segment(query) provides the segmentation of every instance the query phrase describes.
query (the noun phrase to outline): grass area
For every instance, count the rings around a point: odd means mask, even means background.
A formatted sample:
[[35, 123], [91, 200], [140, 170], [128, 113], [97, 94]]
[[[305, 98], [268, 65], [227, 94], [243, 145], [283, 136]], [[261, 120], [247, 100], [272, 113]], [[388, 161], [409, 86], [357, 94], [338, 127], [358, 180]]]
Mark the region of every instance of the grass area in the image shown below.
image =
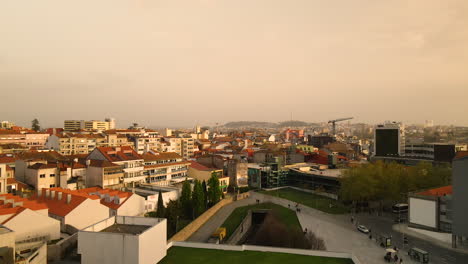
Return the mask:
[[[339, 201], [334, 200], [329, 198], [317, 195], [311, 193], [305, 192], [290, 188], [285, 188], [277, 190], [269, 191], [262, 190], [258, 192], [261, 193], [273, 196], [277, 196], [291, 201], [297, 203], [303, 204], [309, 207], [314, 208], [321, 211], [332, 214], [342, 214], [346, 213], [350, 210]], [[291, 204], [292, 207], [296, 204]], [[330, 204], [332, 205], [330, 208]]]
[[202, 264], [216, 264], [220, 263], [227, 264], [235, 263], [278, 264], [282, 264], [286, 263], [291, 264], [300, 264], [304, 263], [313, 264], [354, 264], [351, 259], [329, 258], [323, 257], [298, 255], [292, 254], [267, 252], [249, 251], [228, 251], [224, 250], [202, 249], [178, 247], [171, 247], [167, 253], [167, 256], [158, 263], [163, 264], [177, 264], [181, 263]]
[[252, 209], [272, 209], [277, 215], [282, 222], [289, 228], [294, 229], [296, 228], [302, 231], [299, 221], [294, 211], [288, 209], [279, 205], [271, 203], [261, 203], [263, 204], [247, 205], [249, 206], [239, 207], [233, 210], [233, 211], [221, 226], [226, 228], [227, 233], [226, 236], [226, 241], [240, 224], [247, 215], [248, 211]]

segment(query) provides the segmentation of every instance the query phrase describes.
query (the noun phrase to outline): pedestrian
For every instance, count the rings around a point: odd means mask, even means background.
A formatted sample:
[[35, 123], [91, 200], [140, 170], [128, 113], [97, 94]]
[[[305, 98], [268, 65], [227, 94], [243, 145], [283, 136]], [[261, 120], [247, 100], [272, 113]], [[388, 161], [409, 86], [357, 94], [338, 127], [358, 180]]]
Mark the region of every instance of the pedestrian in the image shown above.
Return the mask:
[[290, 204], [288, 204], [288, 208], [290, 209]]
[[400, 264], [404, 263], [403, 262], [403, 259], [401, 257], [400, 259]]

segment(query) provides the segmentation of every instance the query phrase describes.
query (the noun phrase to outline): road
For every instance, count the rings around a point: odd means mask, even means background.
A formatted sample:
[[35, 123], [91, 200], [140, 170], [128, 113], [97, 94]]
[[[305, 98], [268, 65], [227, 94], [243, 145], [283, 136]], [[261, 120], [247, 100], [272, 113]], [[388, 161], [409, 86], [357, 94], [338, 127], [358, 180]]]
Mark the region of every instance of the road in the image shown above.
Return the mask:
[[397, 247], [405, 250], [405, 251], [412, 247], [418, 247], [430, 253], [430, 263], [443, 264], [464, 264], [468, 263], [468, 254], [465, 254], [451, 250], [428, 241], [409, 235], [407, 234], [409, 245], [403, 246], [403, 234], [392, 229], [394, 222], [394, 216], [388, 214], [383, 216], [369, 215], [365, 213], [355, 215], [355, 220], [371, 229], [373, 234], [380, 233], [388, 234], [392, 236], [392, 244], [396, 245]]

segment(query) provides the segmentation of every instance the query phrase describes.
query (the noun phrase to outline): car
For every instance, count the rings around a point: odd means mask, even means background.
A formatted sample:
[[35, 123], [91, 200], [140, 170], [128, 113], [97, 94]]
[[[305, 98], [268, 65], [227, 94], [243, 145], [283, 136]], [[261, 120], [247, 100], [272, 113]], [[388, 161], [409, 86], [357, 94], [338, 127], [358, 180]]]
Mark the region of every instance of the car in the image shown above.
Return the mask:
[[363, 225], [358, 225], [357, 228], [359, 231], [366, 234], [369, 233], [369, 229]]
[[406, 222], [406, 218], [395, 218], [394, 221], [396, 223], [402, 223]]

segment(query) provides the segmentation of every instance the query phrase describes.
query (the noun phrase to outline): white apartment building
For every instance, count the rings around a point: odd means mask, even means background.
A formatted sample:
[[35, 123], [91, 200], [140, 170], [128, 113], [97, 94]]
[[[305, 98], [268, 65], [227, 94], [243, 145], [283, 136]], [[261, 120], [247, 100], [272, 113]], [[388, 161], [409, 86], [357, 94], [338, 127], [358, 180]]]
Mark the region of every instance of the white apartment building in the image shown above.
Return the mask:
[[161, 186], [165, 186], [170, 185], [175, 182], [179, 182], [187, 177], [187, 173], [190, 162], [186, 161], [179, 154], [172, 152], [162, 152], [162, 153], [151, 151], [142, 156], [144, 160], [144, 173], [146, 176], [146, 182], [152, 184]]

